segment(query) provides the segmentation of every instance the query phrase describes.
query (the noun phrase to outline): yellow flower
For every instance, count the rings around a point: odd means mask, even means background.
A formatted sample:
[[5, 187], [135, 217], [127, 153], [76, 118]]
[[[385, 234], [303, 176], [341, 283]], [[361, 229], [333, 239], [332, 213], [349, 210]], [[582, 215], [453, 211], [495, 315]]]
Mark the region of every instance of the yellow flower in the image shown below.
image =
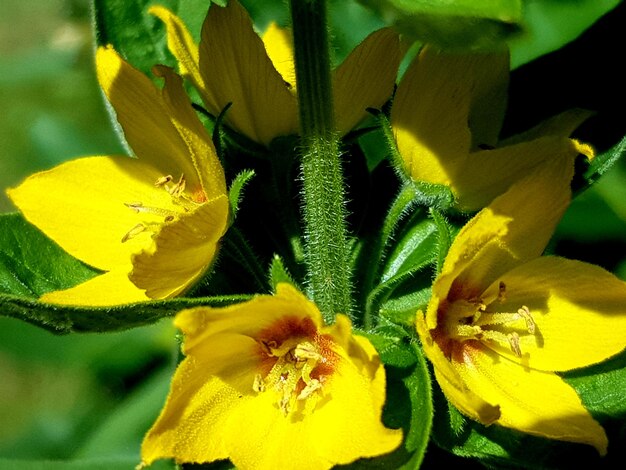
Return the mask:
[[247, 302], [223, 308], [200, 307], [183, 311], [176, 316], [175, 324], [185, 335], [183, 351], [187, 357], [177, 368], [165, 407], [144, 440], [142, 447], [142, 466], [161, 458], [174, 458], [177, 462], [198, 463], [230, 458], [234, 465], [242, 469], [325, 469], [361, 458], [377, 456], [394, 450], [402, 441], [402, 431], [385, 428], [380, 419], [385, 398], [385, 373], [376, 351], [365, 337], [352, 335], [349, 318], [339, 315], [333, 326], [323, 326], [320, 312], [315, 305], [288, 284], [279, 284], [276, 296], [260, 295]]
[[562, 155], [571, 155], [572, 161], [580, 152], [592, 158], [594, 152], [588, 147], [566, 137], [591, 114], [582, 110], [573, 110], [554, 117], [526, 132], [498, 142], [506, 104], [509, 68], [508, 51], [478, 54], [442, 53], [431, 47], [424, 47], [402, 78], [395, 96], [391, 114], [391, 123], [399, 152], [408, 175], [414, 180], [449, 186], [457, 199], [457, 206], [462, 210], [476, 210], [485, 206], [514, 182], [537, 166]]
[[[262, 39], [254, 32], [248, 12], [235, 0], [231, 0], [225, 8], [212, 5], [204, 22], [200, 47], [196, 45], [182, 21], [166, 8], [155, 6], [149, 10], [167, 25], [169, 48], [178, 61], [181, 74], [190, 80], [200, 93], [206, 109], [214, 115], [218, 115], [228, 103], [233, 102], [224, 119], [229, 126], [257, 142], [267, 145], [276, 137], [298, 133], [298, 117], [292, 49], [289, 36], [273, 24]], [[398, 35], [388, 28], [373, 33], [360, 44], [334, 72], [333, 86], [337, 129], [344, 135], [366, 117], [366, 107], [380, 108], [392, 94], [401, 53]]]
[[124, 61], [111, 47], [98, 49], [96, 56], [98, 79], [116, 113], [127, 140], [138, 158], [119, 156], [96, 156], [76, 159], [30, 177], [18, 187], [7, 191], [10, 197], [27, 219], [72, 255], [105, 273], [73, 288], [44, 295], [41, 300], [55, 303], [93, 305], [110, 305], [175, 296], [190, 287], [212, 263], [220, 240], [227, 227], [229, 208], [224, 174], [211, 140], [195, 114], [182, 87], [182, 80], [172, 71], [164, 67], [155, 68], [155, 72], [166, 80], [163, 90], [156, 88], [149, 79]]
[[578, 395], [557, 373], [598, 363], [623, 350], [626, 345], [626, 284], [601, 268], [586, 263], [549, 256], [540, 256], [570, 199], [571, 164], [567, 159], [546, 164], [536, 173], [515, 184], [474, 217], [460, 232], [452, 245], [440, 274], [432, 287], [432, 297], [425, 315], [418, 311], [417, 328], [425, 352], [433, 364], [436, 377], [445, 395], [462, 413], [484, 424], [494, 423], [546, 438], [591, 444], [602, 454], [606, 453], [607, 438], [603, 429], [583, 406]]

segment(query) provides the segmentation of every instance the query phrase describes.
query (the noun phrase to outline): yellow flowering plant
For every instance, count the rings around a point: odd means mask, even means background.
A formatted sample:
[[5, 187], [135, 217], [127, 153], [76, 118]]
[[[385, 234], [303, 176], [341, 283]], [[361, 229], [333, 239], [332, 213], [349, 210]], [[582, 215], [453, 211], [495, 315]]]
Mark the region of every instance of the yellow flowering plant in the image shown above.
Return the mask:
[[[377, 14], [352, 2], [290, 0], [287, 12], [279, 1], [94, 0], [95, 71], [112, 122], [128, 155], [89, 154], [37, 171], [6, 191], [17, 213], [0, 215], [0, 313], [88, 345], [51, 352], [46, 340], [39, 339], [31, 350], [52, 356], [66, 355], [92, 377], [81, 393], [56, 398], [60, 403], [81, 396], [76, 422], [53, 442], [43, 430], [15, 430], [17, 447], [7, 450], [0, 432], [0, 467], [27, 468], [10, 454], [27, 447], [41, 468], [235, 468], [246, 469], [415, 468], [475, 460], [494, 468], [563, 468], [575, 465], [602, 467], [620, 462], [626, 410], [622, 392], [626, 381], [626, 285], [619, 267], [585, 249], [568, 250], [566, 236], [615, 231], [623, 249], [623, 221], [607, 222], [597, 204], [584, 213], [586, 200], [602, 194], [617, 212], [624, 204], [602, 185], [619, 176], [626, 139], [595, 100], [550, 101], [542, 92], [542, 60], [518, 70], [520, 51], [514, 32], [535, 30], [535, 22], [522, 16], [521, 2], [364, 0]], [[0, 329], [1, 343], [33, 344], [14, 322]], [[0, 345], [0, 370], [13, 391], [13, 374], [30, 368], [5, 366]], [[541, 80], [523, 86], [535, 66]], [[54, 396], [53, 386], [36, 386]]]

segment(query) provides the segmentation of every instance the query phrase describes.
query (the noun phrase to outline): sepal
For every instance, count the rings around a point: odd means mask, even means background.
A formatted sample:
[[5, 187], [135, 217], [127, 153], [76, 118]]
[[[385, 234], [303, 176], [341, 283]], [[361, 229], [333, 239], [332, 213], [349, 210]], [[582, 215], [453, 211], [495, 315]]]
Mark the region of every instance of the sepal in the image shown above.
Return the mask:
[[[578, 170], [574, 178], [573, 185], [573, 192], [580, 193], [594, 184], [611, 168], [626, 154], [626, 135], [622, 140], [610, 149], [595, 156], [588, 164], [580, 178]], [[587, 159], [582, 160], [586, 163]]]
[[243, 190], [255, 175], [254, 170], [243, 170], [232, 180], [229, 190], [229, 198], [231, 209], [231, 221], [235, 219], [243, 196]]
[[269, 279], [275, 293], [277, 287], [279, 283], [286, 283], [291, 285], [297, 289], [301, 290], [285, 266], [283, 261], [280, 256], [275, 254], [271, 262], [269, 272]]

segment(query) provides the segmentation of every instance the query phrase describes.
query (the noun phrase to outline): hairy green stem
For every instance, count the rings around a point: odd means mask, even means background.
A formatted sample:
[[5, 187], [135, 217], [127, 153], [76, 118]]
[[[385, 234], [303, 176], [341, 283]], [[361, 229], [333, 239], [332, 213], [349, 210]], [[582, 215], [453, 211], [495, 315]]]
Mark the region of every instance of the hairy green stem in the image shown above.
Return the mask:
[[336, 313], [349, 313], [351, 306], [351, 278], [347, 237], [344, 186], [340, 159], [339, 140], [335, 127], [325, 0], [290, 0], [293, 26], [296, 76], [300, 117], [303, 190], [303, 208], [305, 227], [309, 293], [320, 309], [326, 322], [332, 323]]

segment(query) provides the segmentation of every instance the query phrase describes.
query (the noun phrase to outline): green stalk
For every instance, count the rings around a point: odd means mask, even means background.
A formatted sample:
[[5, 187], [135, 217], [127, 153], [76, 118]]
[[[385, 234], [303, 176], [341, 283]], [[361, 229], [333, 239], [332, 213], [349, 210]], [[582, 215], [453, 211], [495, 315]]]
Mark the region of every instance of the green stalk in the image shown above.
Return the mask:
[[326, 19], [326, 5], [324, 0], [290, 0], [294, 39], [296, 76], [300, 116], [303, 192], [303, 209], [305, 228], [309, 294], [319, 307], [327, 323], [332, 323], [336, 313], [349, 313], [351, 308], [351, 296], [352, 292], [347, 237], [344, 186], [340, 159], [339, 138], [335, 127], [327, 24]]

